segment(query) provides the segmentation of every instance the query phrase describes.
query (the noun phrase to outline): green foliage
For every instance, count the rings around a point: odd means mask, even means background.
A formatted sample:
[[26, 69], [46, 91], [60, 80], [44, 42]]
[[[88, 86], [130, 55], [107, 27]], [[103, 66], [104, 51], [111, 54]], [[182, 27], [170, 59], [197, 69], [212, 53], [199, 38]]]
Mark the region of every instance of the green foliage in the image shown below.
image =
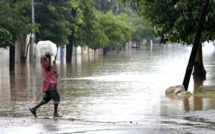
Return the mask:
[[39, 30], [40, 31], [36, 34], [37, 40], [50, 40], [56, 43], [57, 44], [68, 44], [68, 41], [67, 36], [71, 34], [71, 32], [69, 28], [70, 24], [68, 17], [71, 15], [71, 10], [73, 1], [69, 0], [57, 0], [52, 1], [48, 0], [35, 0], [35, 21], [40, 25]]
[[110, 11], [113, 7], [114, 6], [113, 1], [114, 0], [94, 0], [94, 5], [95, 9], [100, 10], [98, 11], [106, 12]]
[[28, 7], [30, 3], [29, 4], [28, 0], [22, 0], [18, 1], [1, 1], [0, 4], [0, 21], [0, 35], [1, 33], [0, 42], [0, 47], [6, 47], [12, 45], [14, 42], [22, 37], [22, 35], [27, 35], [27, 33], [29, 33], [32, 27], [31, 22], [31, 18], [30, 18], [27, 16], [26, 7]]
[[128, 16], [125, 14], [120, 14], [116, 16], [111, 12], [105, 13], [107, 14], [101, 13], [99, 14], [100, 22], [101, 25], [103, 30], [104, 30], [105, 34], [108, 38], [110, 42], [109, 43], [113, 45], [116, 45], [124, 43], [127, 41], [131, 39], [131, 34], [133, 31], [131, 23]]
[[[154, 0], [121, 0], [124, 2], [129, 2], [133, 8], [134, 9], [138, 12], [139, 16], [140, 16], [148, 20], [154, 28], [156, 34], [162, 37], [164, 33], [169, 35], [169, 39], [173, 42], [177, 42], [190, 44], [193, 42], [197, 28], [198, 24], [199, 17], [202, 9], [203, 3], [205, 1], [199, 0], [192, 1], [176, 0], [178, 1], [172, 0], [166, 0], [168, 1], [160, 0], [162, 1]], [[206, 17], [206, 21], [204, 26], [202, 35], [201, 40], [202, 42], [206, 41], [213, 40], [215, 36], [214, 31], [214, 27], [215, 19], [214, 21], [215, 12], [214, 8], [215, 10], [214, 0], [212, 0], [209, 9], [208, 14]]]
[[134, 29], [135, 31], [132, 35], [132, 40], [138, 43], [138, 44], [142, 42], [143, 40], [144, 39], [149, 40], [153, 38], [154, 38], [153, 31], [153, 29], [141, 19], [139, 17], [135, 16], [132, 20]]
[[78, 7], [81, 11], [81, 14], [79, 14], [82, 23], [77, 24], [78, 27], [75, 36], [75, 46], [86, 46], [86, 45], [95, 50], [95, 49], [104, 47], [108, 45], [108, 39], [104, 32], [101, 28], [99, 23], [99, 19], [96, 14], [96, 12], [93, 7], [94, 5], [94, 1], [92, 0], [87, 0], [89, 1], [83, 0], [79, 0], [78, 3]]
[[12, 39], [12, 36], [9, 31], [5, 29], [0, 27], [0, 47], [5, 47], [10, 44], [13, 44], [11, 43]]
[[[146, 18], [140, 17], [138, 15], [136, 11], [132, 9], [131, 8], [129, 4], [130, 3], [123, 3], [125, 4], [118, 3], [119, 5], [119, 12], [121, 12], [127, 14], [129, 16], [130, 20], [129, 20], [133, 28], [131, 35], [132, 41], [134, 41], [139, 44], [140, 43], [144, 40], [143, 39], [149, 40], [153, 38], [154, 38], [154, 33], [152, 28], [148, 23], [146, 20]], [[120, 3], [120, 0], [119, 1]]]
[[[147, 38], [147, 36], [150, 32], [149, 28], [141, 19], [137, 19], [137, 16], [134, 17], [133, 11], [127, 6], [125, 6], [118, 1], [108, 0], [103, 0], [103, 9], [102, 6], [101, 0], [34, 0], [35, 4], [35, 23], [36, 24], [32, 25], [31, 18], [31, 1], [27, 0], [15, 0], [17, 1], [2, 0], [0, 3], [0, 36], [0, 47], [5, 47], [12, 44], [16, 40], [32, 32], [32, 28], [36, 33], [36, 37], [37, 41], [42, 40], [50, 40], [60, 45], [64, 45], [68, 44], [68, 37], [74, 32], [75, 37], [74, 44], [76, 46], [88, 46], [93, 49], [103, 48], [111, 44], [112, 46], [122, 44], [129, 40], [141, 41], [143, 38]], [[102, 10], [105, 12], [100, 12], [94, 8], [95, 8]], [[109, 12], [107, 11], [112, 10]]]

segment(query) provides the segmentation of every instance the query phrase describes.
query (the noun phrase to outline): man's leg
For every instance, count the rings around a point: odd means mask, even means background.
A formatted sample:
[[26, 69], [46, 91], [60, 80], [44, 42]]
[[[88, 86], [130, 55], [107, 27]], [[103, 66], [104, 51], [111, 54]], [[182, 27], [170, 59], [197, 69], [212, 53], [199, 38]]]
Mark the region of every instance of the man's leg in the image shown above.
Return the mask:
[[31, 108], [28, 109], [32, 112], [31, 113], [35, 116], [36, 119], [37, 117], [36, 111], [37, 109], [38, 108], [44, 104], [46, 103], [42, 100], [40, 103]]
[[35, 116], [36, 119], [37, 117], [36, 111], [37, 109], [38, 108], [43, 105], [47, 103], [51, 100], [51, 96], [49, 91], [47, 91], [46, 93], [45, 91], [45, 96], [44, 96], [42, 101], [33, 107], [28, 109], [32, 112], [31, 113]]
[[58, 112], [58, 107], [60, 100], [60, 96], [57, 90], [57, 89], [56, 87], [53, 91], [52, 89], [52, 98], [54, 101], [54, 112], [53, 116], [56, 117], [62, 117]]
[[54, 117], [61, 117], [63, 116], [59, 114], [58, 111], [58, 105], [60, 104], [54, 104]]

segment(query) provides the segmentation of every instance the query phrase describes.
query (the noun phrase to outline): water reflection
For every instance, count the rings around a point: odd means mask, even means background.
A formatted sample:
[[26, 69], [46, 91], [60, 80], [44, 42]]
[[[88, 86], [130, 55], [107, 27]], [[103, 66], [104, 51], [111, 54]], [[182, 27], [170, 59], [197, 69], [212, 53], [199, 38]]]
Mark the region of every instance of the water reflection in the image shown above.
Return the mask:
[[[106, 56], [101, 56], [87, 55], [83, 56], [79, 55], [70, 64], [66, 64], [65, 60], [57, 60], [56, 65], [59, 76], [58, 88], [61, 95], [62, 101], [60, 107], [60, 111], [65, 115], [70, 116], [76, 119], [106, 121], [146, 120], [148, 118], [155, 118], [158, 116], [169, 116], [190, 111], [215, 109], [214, 101], [215, 97], [195, 96], [182, 98], [178, 98], [174, 96], [166, 97], [164, 92], [169, 86], [178, 85], [182, 83], [184, 75], [191, 49], [191, 47], [176, 45], [178, 44], [170, 44], [166, 45], [154, 45], [153, 49], [149, 46], [140, 47], [140, 50], [133, 49], [130, 51], [123, 51], [118, 54], [112, 52]], [[34, 65], [24, 64], [16, 65], [16, 72], [10, 75], [8, 71], [2, 71], [2, 68], [7, 69], [7, 65], [1, 66], [1, 78], [0, 83], [1, 87], [0, 94], [0, 116], [13, 116], [18, 117], [27, 116], [32, 117], [31, 113], [29, 113], [28, 106], [38, 102], [42, 97], [43, 94], [41, 90], [42, 86], [41, 73], [41, 69], [40, 62]], [[205, 69], [208, 72], [206, 81], [195, 79], [191, 79], [189, 87], [189, 91], [194, 93], [198, 92], [197, 89], [200, 85], [213, 85], [215, 78], [214, 71], [215, 73], [214, 50], [205, 46], [203, 49]], [[41, 107], [38, 112], [38, 116], [43, 116], [52, 115], [53, 109], [52, 103], [49, 103], [48, 106]]]

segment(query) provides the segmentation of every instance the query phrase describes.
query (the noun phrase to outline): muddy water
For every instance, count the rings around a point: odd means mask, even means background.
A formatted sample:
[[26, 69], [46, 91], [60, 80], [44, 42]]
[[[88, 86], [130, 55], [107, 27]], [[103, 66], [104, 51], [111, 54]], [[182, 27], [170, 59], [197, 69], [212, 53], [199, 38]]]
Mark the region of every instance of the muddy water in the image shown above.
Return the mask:
[[[187, 63], [190, 55], [191, 47], [169, 44], [167, 45], [154, 45], [153, 47], [145, 46], [138, 50], [134, 49], [130, 51], [124, 51], [119, 54], [112, 52], [106, 56], [97, 56], [87, 55], [74, 58], [72, 64], [66, 64], [64, 60], [57, 60], [56, 67], [59, 74], [58, 85], [58, 89], [61, 96], [60, 112], [64, 115], [71, 117], [77, 120], [114, 122], [125, 121], [150, 121], [154, 122], [161, 121], [161, 118], [172, 117], [198, 111], [206, 111], [215, 109], [215, 96], [194, 96], [182, 98], [172, 96], [170, 97], [165, 96], [165, 90], [170, 86], [182, 84]], [[41, 90], [42, 86], [41, 71], [41, 67], [39, 63], [33, 64], [17, 64], [15, 73], [9, 74], [7, 69], [9, 65], [1, 60], [0, 101], [0, 117], [33, 117], [29, 112], [28, 107], [37, 104], [42, 98], [43, 94]], [[207, 79], [204, 81], [195, 80], [191, 77], [189, 88], [189, 92], [195, 92], [200, 85], [215, 85], [215, 65], [214, 46], [211, 45], [203, 47], [205, 69], [207, 72]], [[53, 111], [52, 101], [38, 110], [38, 116], [51, 116]]]

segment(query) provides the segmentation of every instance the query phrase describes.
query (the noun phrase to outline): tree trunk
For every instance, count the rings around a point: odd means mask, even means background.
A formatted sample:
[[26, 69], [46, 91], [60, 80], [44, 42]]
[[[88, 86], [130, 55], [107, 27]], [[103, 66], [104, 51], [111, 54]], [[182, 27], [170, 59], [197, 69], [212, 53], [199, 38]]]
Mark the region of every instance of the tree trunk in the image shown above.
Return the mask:
[[94, 59], [96, 55], [96, 49], [94, 49]]
[[107, 47], [104, 47], [103, 50], [103, 55], [107, 55]]
[[[72, 62], [72, 54], [74, 41], [74, 37], [75, 31], [74, 27], [72, 28], [72, 32], [71, 36], [68, 37], [69, 43], [70, 44], [66, 45], [66, 62]], [[76, 9], [72, 9], [71, 12], [71, 14], [75, 19], [76, 15]], [[72, 23], [74, 23], [73, 21]]]
[[20, 58], [20, 62], [22, 62], [22, 63], [26, 61], [26, 57], [24, 57], [26, 46], [26, 38], [23, 37], [20, 42], [21, 51]]
[[70, 44], [66, 45], [66, 62], [72, 62], [72, 57], [73, 45], [74, 35], [74, 31], [73, 33], [70, 37], [69, 35], [69, 43]]
[[204, 24], [208, 9], [210, 1], [211, 0], [205, 0], [205, 1], [202, 8], [201, 14], [199, 20], [197, 29], [193, 45], [189, 61], [188, 62], [187, 68], [185, 74], [183, 82], [184, 87], [187, 92], [187, 90], [189, 85], [190, 77], [192, 73], [195, 60], [195, 59], [197, 52], [198, 48], [202, 46], [200, 46], [200, 41], [201, 35], [203, 28]]
[[71, 62], [72, 60], [72, 47], [71, 49], [72, 45], [69, 43], [70, 44], [66, 45], [66, 62]]
[[117, 45], [116, 50], [117, 48], [117, 54], [119, 54], [120, 50], [120, 46]]
[[199, 44], [198, 50], [196, 55], [194, 63], [194, 67], [193, 76], [199, 78], [205, 78], [206, 76], [206, 72], [204, 68], [203, 62], [202, 49], [202, 44]]
[[15, 46], [11, 45], [10, 47], [9, 56], [10, 56], [9, 60], [10, 58], [9, 63], [9, 70], [10, 72], [14, 72], [15, 70]]
[[116, 51], [118, 55], [120, 51], [120, 47], [119, 43], [118, 43], [115, 48], [116, 48]]

